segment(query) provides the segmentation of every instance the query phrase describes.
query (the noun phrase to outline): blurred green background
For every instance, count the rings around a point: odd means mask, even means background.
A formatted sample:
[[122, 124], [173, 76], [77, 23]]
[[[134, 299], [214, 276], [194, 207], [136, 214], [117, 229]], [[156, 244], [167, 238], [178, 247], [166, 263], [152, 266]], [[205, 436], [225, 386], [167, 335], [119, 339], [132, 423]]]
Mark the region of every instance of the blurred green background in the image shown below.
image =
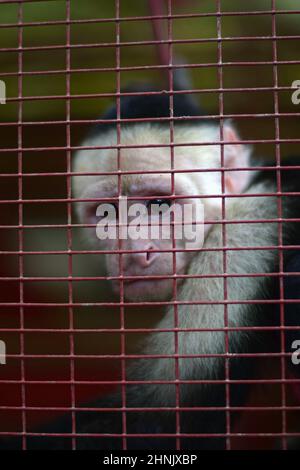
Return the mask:
[[[115, 21], [71, 25], [71, 67], [73, 72], [71, 76], [71, 95], [115, 92], [116, 87], [115, 72], [80, 72], [75, 69], [108, 68], [115, 67]], [[22, 70], [31, 73], [23, 77], [23, 93], [25, 97], [62, 95], [66, 94], [66, 77], [63, 72], [66, 66], [66, 26], [62, 25], [27, 26], [23, 28], [23, 48], [58, 45], [58, 49], [46, 51], [24, 51]], [[242, 16], [226, 16], [222, 18], [222, 37], [251, 37], [248, 41], [224, 41], [222, 46], [223, 62], [258, 61], [272, 61], [272, 18], [270, 14], [251, 16], [246, 14]], [[211, 42], [179, 44], [173, 47], [174, 55], [183, 58], [186, 63], [199, 64], [199, 69], [191, 69], [194, 87], [206, 89], [218, 87], [217, 67], [200, 68], [202, 63], [215, 63], [217, 59], [217, 42]], [[0, 4], [0, 16], [2, 25], [0, 31], [0, 47], [10, 49], [0, 53], [0, 74], [18, 72], [18, 27], [4, 27], [3, 23], [17, 24], [18, 18], [18, 5], [13, 4]], [[253, 87], [274, 86], [272, 66], [231, 66], [223, 68], [225, 87]], [[273, 111], [273, 93], [225, 93], [225, 113], [265, 113]], [[173, 40], [217, 38], [217, 24], [216, 17], [177, 19], [173, 21]], [[66, 16], [66, 2], [53, 0], [23, 3], [23, 22], [64, 21]], [[23, 107], [23, 119], [29, 121], [61, 119], [65, 117], [65, 102], [55, 98], [41, 101], [25, 100]], [[113, 19], [115, 15], [115, 2], [71, 0], [71, 20], [91, 19]], [[121, 46], [121, 67], [154, 65], [158, 63], [154, 45]], [[121, 42], [147, 41], [153, 39], [152, 26], [149, 20], [121, 21]], [[78, 119], [97, 117], [109, 103], [107, 99], [83, 99], [73, 98], [71, 109], [71, 118]], [[175, 0], [172, 4], [174, 14], [215, 12], [217, 1]], [[236, 0], [221, 0], [222, 11], [270, 11], [272, 0], [253, 0], [249, 2], [240, 2]], [[300, 28], [300, 15], [294, 13], [276, 15], [277, 36], [298, 36]], [[298, 61], [299, 39], [277, 40], [278, 61]], [[149, 14], [148, 1], [120, 0], [121, 17], [144, 16]], [[160, 76], [157, 71], [144, 70], [121, 73], [121, 85], [124, 86], [134, 80], [160, 81]], [[290, 86], [293, 80], [299, 78], [299, 64], [278, 66], [279, 86]], [[218, 113], [218, 96], [208, 92], [200, 98], [208, 113]], [[12, 102], [1, 108], [1, 120], [17, 120], [17, 102]], [[294, 111], [290, 98], [290, 92], [280, 92], [280, 112]], [[9, 98], [18, 96], [17, 76], [5, 77]], [[300, 6], [298, 0], [276, 0], [277, 9], [292, 10]], [[47, 75], [34, 75], [38, 71], [58, 71]], [[99, 47], [75, 47], [75, 45], [99, 44]]]

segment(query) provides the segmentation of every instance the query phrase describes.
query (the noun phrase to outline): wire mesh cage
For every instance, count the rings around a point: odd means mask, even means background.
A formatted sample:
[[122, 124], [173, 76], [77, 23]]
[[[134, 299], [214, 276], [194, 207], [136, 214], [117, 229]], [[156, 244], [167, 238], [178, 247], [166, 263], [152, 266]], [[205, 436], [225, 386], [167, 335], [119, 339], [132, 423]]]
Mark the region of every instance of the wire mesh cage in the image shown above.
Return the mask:
[[[298, 311], [300, 262], [297, 236], [285, 242], [285, 226], [297, 232], [297, 209], [285, 212], [285, 206], [297, 206], [299, 159], [300, 12], [297, 0], [255, 0], [247, 3], [234, 0], [196, 1], [165, 0], [98, 2], [94, 0], [56, 0], [52, 1], [0, 0], [0, 216], [0, 448], [30, 449], [38, 447], [122, 449], [167, 448], [285, 449], [299, 446], [300, 385], [297, 354], [299, 331]], [[104, 248], [92, 241], [100, 218], [94, 217], [99, 203], [111, 203], [118, 212], [122, 197], [148, 206], [149, 202], [201, 201], [208, 215], [201, 225], [205, 241], [218, 225], [220, 245], [204, 243], [202, 247], [183, 248], [174, 236], [176, 222], [173, 215], [167, 249], [149, 242], [126, 244], [118, 232], [117, 243]], [[227, 191], [231, 184], [241, 185], [245, 174], [268, 179], [272, 173], [276, 186], [259, 186], [255, 196], [241, 190]], [[232, 216], [227, 210], [233, 200], [250, 200], [246, 214]], [[254, 156], [254, 165], [241, 160], [247, 146]], [[187, 260], [202, 269], [181, 269], [182, 258]], [[228, 148], [237, 158], [229, 168], [226, 163]], [[182, 113], [181, 102], [193, 103], [189, 114]], [[143, 116], [134, 109], [135, 103], [145, 103]], [[289, 178], [295, 180], [292, 190], [286, 189], [284, 181]], [[218, 217], [208, 211], [218, 203]], [[213, 162], [212, 149], [218, 153], [218, 166]], [[271, 198], [276, 211], [267, 212]], [[243, 236], [232, 240], [239, 227]], [[134, 103], [128, 115], [124, 105]], [[162, 193], [162, 182], [167, 182], [168, 189]], [[113, 181], [113, 192], [108, 192], [109, 181]], [[127, 372], [132, 367], [139, 371], [135, 375]], [[107, 188], [100, 195], [99, 182]], [[232, 122], [239, 134], [231, 134]]]

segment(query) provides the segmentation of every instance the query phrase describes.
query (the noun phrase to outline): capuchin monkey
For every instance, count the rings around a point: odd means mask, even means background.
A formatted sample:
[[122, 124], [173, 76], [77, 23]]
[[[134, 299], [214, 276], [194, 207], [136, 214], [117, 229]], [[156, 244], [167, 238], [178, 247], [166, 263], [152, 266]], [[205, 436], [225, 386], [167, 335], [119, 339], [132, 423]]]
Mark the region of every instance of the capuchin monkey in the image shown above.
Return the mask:
[[[136, 348], [140, 358], [131, 361], [126, 371], [126, 384], [110, 396], [104, 397], [89, 405], [94, 411], [76, 413], [76, 441], [77, 449], [122, 449], [125, 441], [127, 449], [225, 449], [226, 433], [233, 432], [235, 413], [226, 414], [226, 407], [245, 406], [250, 386], [241, 382], [254, 378], [260, 359], [250, 356], [255, 353], [275, 353], [282, 350], [280, 333], [273, 327], [281, 325], [282, 311], [276, 301], [280, 296], [280, 278], [275, 274], [282, 270], [299, 271], [300, 261], [297, 249], [283, 249], [283, 267], [277, 245], [299, 245], [299, 222], [278, 221], [278, 218], [300, 218], [300, 205], [297, 197], [290, 194], [277, 197], [279, 179], [281, 193], [292, 193], [300, 190], [300, 172], [283, 168], [280, 172], [262, 162], [252, 161], [251, 148], [242, 144], [233, 123], [225, 121], [221, 133], [219, 124], [200, 118], [201, 111], [189, 95], [180, 92], [174, 95], [173, 109], [175, 120], [171, 136], [169, 120], [150, 120], [170, 116], [170, 97], [164, 93], [155, 95], [122, 96], [120, 109], [121, 125], [119, 142], [116, 122], [108, 122], [117, 118], [116, 107], [111, 108], [83, 142], [83, 147], [96, 147], [77, 151], [74, 157], [73, 197], [78, 200], [76, 207], [79, 222], [88, 226], [83, 232], [88, 247], [99, 251], [99, 260], [105, 258], [105, 269], [113, 294], [112, 301], [137, 308], [138, 303], [141, 325], [144, 315], [161, 308], [160, 320]], [[191, 204], [195, 210], [202, 204], [204, 221], [193, 219], [191, 226], [203, 233], [190, 249], [187, 238], [174, 239], [174, 232], [167, 238], [159, 238], [100, 240], [96, 228], [109, 218], [108, 212], [99, 210], [100, 203], [111, 204], [114, 210], [113, 219], [119, 224], [120, 196], [128, 196], [128, 208], [138, 201], [145, 209], [141, 220], [159, 224], [162, 215], [152, 215], [152, 207]], [[41, 436], [27, 438], [27, 448], [71, 448], [71, 437]], [[284, 277], [284, 288], [288, 298], [299, 297], [299, 283], [296, 276]], [[288, 304], [284, 323], [289, 326], [299, 326], [298, 305]], [[73, 432], [69, 416], [54, 424], [48, 432], [61, 433]], [[291, 342], [297, 338], [297, 331], [290, 330], [285, 342], [286, 352], [292, 353]], [[297, 372], [288, 355], [286, 364]], [[267, 167], [262, 172], [254, 168], [259, 164]], [[131, 121], [142, 118], [150, 121]], [[297, 164], [296, 159], [287, 164]]]

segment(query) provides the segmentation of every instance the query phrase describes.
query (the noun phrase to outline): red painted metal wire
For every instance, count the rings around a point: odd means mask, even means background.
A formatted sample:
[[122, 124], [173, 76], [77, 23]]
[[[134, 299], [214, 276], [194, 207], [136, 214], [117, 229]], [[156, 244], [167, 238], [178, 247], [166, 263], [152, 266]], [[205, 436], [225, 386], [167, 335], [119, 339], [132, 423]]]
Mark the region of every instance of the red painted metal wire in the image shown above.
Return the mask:
[[[121, 0], [115, 0], [113, 18], [72, 19], [72, 0], [65, 0], [65, 19], [26, 22], [23, 9], [33, 0], [0, 0], [0, 5], [17, 7], [17, 18], [11, 23], [0, 22], [0, 31], [16, 29], [18, 42], [13, 46], [0, 47], [0, 54], [15, 54], [17, 65], [14, 70], [1, 70], [0, 79], [17, 79], [16, 92], [7, 97], [7, 104], [17, 106], [16, 120], [1, 119], [0, 132], [16, 132], [14, 144], [0, 142], [0, 157], [16, 159], [16, 171], [2, 170], [0, 179], [16, 185], [16, 193], [3, 194], [0, 203], [0, 209], [17, 210], [17, 220], [0, 220], [0, 241], [5, 240], [0, 256], [9, 267], [0, 271], [1, 289], [14, 292], [11, 297], [1, 296], [0, 309], [18, 313], [17, 321], [9, 321], [9, 314], [0, 328], [0, 337], [14, 334], [19, 347], [7, 351], [7, 360], [17, 364], [7, 375], [0, 375], [0, 388], [7, 387], [6, 399], [0, 401], [0, 413], [8, 413], [0, 429], [0, 436], [22, 436], [22, 449], [27, 449], [27, 437], [39, 435], [33, 425], [39, 412], [60, 413], [64, 411], [71, 414], [71, 432], [67, 434], [57, 432], [50, 435], [71, 438], [72, 449], [76, 449], [76, 414], [77, 410], [109, 413], [117, 410], [122, 413], [122, 430], [120, 434], [80, 433], [81, 437], [121, 437], [123, 449], [127, 449], [127, 438], [131, 437], [127, 423], [128, 413], [170, 411], [176, 415], [175, 434], [141, 434], [140, 437], [176, 437], [176, 448], [180, 451], [181, 437], [216, 437], [212, 433], [186, 434], [181, 430], [180, 411], [224, 411], [226, 416], [226, 431], [216, 436], [225, 438], [227, 450], [235, 447], [234, 437], [244, 437], [249, 441], [261, 438], [277, 438], [286, 450], [289, 437], [300, 437], [300, 432], [291, 432], [288, 423], [288, 413], [300, 410], [299, 400], [300, 380], [289, 375], [285, 361], [292, 353], [286, 352], [285, 335], [287, 330], [300, 331], [300, 327], [285, 326], [285, 305], [300, 302], [284, 298], [284, 277], [300, 275], [299, 272], [288, 273], [284, 271], [283, 254], [300, 246], [283, 246], [282, 222], [300, 222], [300, 220], [283, 217], [282, 198], [286, 196], [299, 197], [300, 193], [283, 191], [281, 182], [282, 172], [300, 169], [296, 166], [281, 167], [281, 154], [283, 145], [300, 144], [300, 137], [286, 137], [281, 128], [281, 118], [298, 119], [300, 113], [280, 110], [279, 92], [293, 92], [297, 87], [280, 83], [279, 68], [300, 64], [298, 59], [283, 59], [278, 52], [281, 44], [300, 39], [300, 34], [283, 35], [278, 33], [276, 18], [299, 14], [300, 10], [279, 9], [273, 0], [268, 10], [222, 12], [222, 0], [216, 0], [215, 11], [202, 13], [178, 13], [171, 0], [165, 2], [149, 1], [150, 13], [142, 16], [121, 16]], [[167, 174], [171, 176], [171, 199], [185, 199], [175, 193], [175, 174], [215, 171], [211, 168], [198, 168], [191, 170], [174, 169], [174, 152], [175, 147], [220, 145], [221, 149], [222, 194], [189, 195], [188, 198], [222, 198], [222, 220], [205, 222], [222, 224], [222, 247], [211, 247], [204, 250], [223, 253], [223, 273], [202, 275], [176, 274], [176, 255], [179, 251], [172, 229], [172, 249], [164, 250], [173, 254], [173, 273], [169, 275], [145, 276], [149, 279], [172, 279], [173, 291], [172, 301], [129, 302], [124, 299], [124, 281], [132, 279], [124, 275], [123, 256], [130, 251], [123, 248], [121, 239], [117, 250], [100, 250], [78, 247], [73, 238], [74, 231], [86, 226], [73, 220], [72, 204], [82, 201], [72, 194], [72, 177], [79, 174], [72, 171], [72, 153], [79, 149], [117, 149], [117, 170], [102, 175], [116, 175], [118, 180], [118, 195], [100, 201], [117, 201], [121, 195], [123, 175]], [[235, 171], [275, 171], [277, 176], [277, 191], [255, 195], [255, 197], [277, 197], [277, 218], [228, 221], [226, 213], [225, 179], [224, 148], [228, 144], [273, 145], [275, 150], [274, 166], [240, 167]], [[133, 120], [137, 122], [169, 122], [169, 143], [160, 145], [151, 143], [126, 145], [122, 143], [122, 124], [129, 121], [121, 118], [121, 96], [155, 95], [163, 94], [169, 97], [170, 117]], [[279, 332], [281, 345], [278, 352], [235, 354], [240, 358], [277, 359], [280, 363], [279, 377], [231, 380], [229, 333], [258, 331]], [[174, 380], [127, 380], [126, 371], [127, 362], [144, 356], [127, 352], [127, 335], [150, 333], [174, 333], [174, 353], [148, 355], [149, 361], [161, 358], [174, 360]], [[120, 301], [82, 299], [77, 296], [76, 283], [108, 282], [107, 275], [84, 276], [77, 273], [75, 257], [100, 254], [119, 254], [119, 275], [108, 279], [120, 281]], [[247, 250], [279, 250], [279, 272], [238, 274], [227, 274], [227, 252]], [[278, 243], [274, 246], [227, 247], [226, 224], [254, 223], [276, 223], [278, 227]], [[228, 320], [228, 305], [278, 305], [280, 310], [280, 326], [230, 327]], [[234, 277], [266, 277], [279, 278], [279, 299], [229, 299], [227, 282]], [[126, 387], [137, 384], [172, 384], [176, 390], [174, 407], [127, 407]], [[122, 149], [153, 148], [169, 148], [171, 170], [121, 171]], [[223, 305], [224, 326], [219, 328], [179, 328], [178, 306], [200, 304]], [[188, 332], [215, 331], [224, 333], [225, 348], [223, 354], [191, 355], [179, 353], [178, 334], [183, 331]], [[179, 300], [177, 296], [177, 280], [193, 278], [221, 278], [225, 295], [221, 301]], [[267, 405], [249, 404], [237, 407], [231, 406], [230, 388], [232, 384], [267, 384], [280, 387], [280, 401]], [[225, 384], [225, 406], [188, 407], [180, 405], [181, 384]], [[127, 327], [125, 319], [126, 307], [173, 306], [173, 328]], [[220, 357], [225, 359], [225, 380], [181, 380], [179, 359]], [[178, 121], [204, 120], [208, 118], [220, 124], [220, 140], [206, 142], [174, 143], [174, 124]], [[210, 115], [174, 117], [174, 97], [181, 93], [200, 96], [208, 94], [218, 97], [218, 108]], [[241, 139], [233, 143], [225, 140], [224, 121], [228, 119], [249, 123], [266, 119], [275, 127], [273, 137]], [[272, 93], [273, 109], [266, 112], [225, 112], [225, 101], [228, 93]], [[255, 430], [238, 432], [232, 424], [232, 414], [236, 412], [276, 412], [280, 414], [279, 429], [269, 432]], [[115, 145], [80, 146], [73, 136], [78, 128], [104, 122], [116, 123], [117, 141]], [[271, 66], [273, 84], [259, 86], [226, 86], [225, 75], [231, 68]], [[271, 33], [257, 36], [232, 36], [223, 34], [224, 21], [228, 18], [241, 18], [245, 16], [271, 18]], [[117, 119], [105, 120], [99, 118], [73, 118], [72, 103], [103, 98], [115, 99]], [[189, 69], [196, 72], [211, 69], [217, 72], [217, 86], [179, 91], [174, 89], [174, 69]], [[143, 92], [123, 91], [123, 72], [160, 72], [165, 78], [166, 90]], [[94, 72], [115, 74], [115, 81], [110, 92], [72, 93], [71, 77]], [[187, 22], [196, 18], [216, 20], [216, 37], [181, 39], [175, 37], [174, 22], [182, 18]], [[246, 55], [245, 60], [232, 61], [225, 59], [224, 45], [234, 46], [257, 40], [272, 46], [271, 60], [251, 60]], [[104, 335], [119, 334], [118, 353], [81, 352], [76, 350], [76, 339], [80, 335]], [[72, 27], [80, 25], [107, 25], [114, 26], [114, 39], [108, 42], [72, 43]], [[81, 405], [82, 399], [92, 397], [91, 389], [86, 395], [79, 387], [94, 387], [103, 392], [121, 386], [121, 408], [98, 408]], [[78, 324], [78, 310], [101, 307], [107, 316], [113, 307], [119, 311], [119, 324], [113, 328], [96, 324], [91, 327]], [[65, 27], [65, 42], [54, 45], [27, 45], [23, 38], [28, 28], [39, 30], [51, 26]], [[66, 275], [28, 275], [27, 265], [34, 256], [38, 256], [42, 264], [44, 256], [67, 258]], [[26, 95], [24, 82], [29, 77], [64, 77], [65, 93]], [[175, 46], [216, 45], [216, 59], [176, 64]], [[63, 68], [26, 70], [26, 53], [62, 52], [65, 56]], [[115, 65], [87, 67], [85, 63], [76, 68], [72, 65], [72, 53], [79, 50], [97, 50], [101, 53], [109, 48]], [[66, 230], [66, 243], [63, 248], [41, 249], [39, 244], [27, 249], [27, 233], [43, 230], [44, 237], [51, 237], [54, 230]], [[25, 105], [39, 102], [65, 103], [64, 114], [45, 120], [42, 114], [34, 120], [23, 119]], [[156, 48], [159, 64], [140, 65], [123, 65], [122, 57], [129, 48], [151, 46]], [[60, 126], [64, 137], [63, 143], [49, 146], [27, 143], [25, 136], [27, 130], [33, 131], [35, 125], [52, 133]], [[61, 178], [66, 190], [62, 196], [53, 191], [50, 197], [27, 196], [27, 184], [41, 184], [50, 177]], [[63, 385], [64, 399], [57, 404], [47, 396], [48, 402], [36, 405], [31, 396], [32, 386]], [[137, 25], [143, 21], [152, 22], [154, 39], [122, 41], [122, 29], [128, 23]], [[64, 155], [64, 170], [27, 171], [27, 157], [56, 158], [56, 154]], [[54, 338], [68, 338], [64, 351], [53, 353], [39, 348], [32, 352], [27, 335], [38, 337], [41, 342], [52, 333]], [[59, 373], [59, 379], [44, 378], [42, 373], [31, 372], [32, 364], [47, 359], [65, 361], [67, 369]], [[33, 211], [44, 204], [46, 209], [62, 207], [66, 210], [64, 222], [55, 218], [52, 223], [41, 223], [38, 218], [28, 220], [27, 209]], [[36, 286], [48, 283], [66, 287], [66, 298], [55, 292], [50, 299]], [[49, 317], [60, 309], [66, 311], [65, 324], [49, 323]], [[36, 313], [45, 308], [49, 315], [42, 327]], [[102, 360], [109, 364], [104, 376], [100, 378], [97, 368]], [[8, 421], [12, 412], [19, 414], [14, 428]], [[119, 374], [109, 371], [117, 361], [120, 365]], [[289, 389], [294, 391], [297, 403], [291, 404]], [[7, 241], [12, 233], [17, 233], [15, 244]], [[99, 175], [99, 172], [82, 172], [87, 176]], [[7, 399], [14, 388], [15, 399]], [[244, 194], [236, 194], [229, 197], [250, 197]], [[97, 202], [97, 198], [89, 198], [84, 202]], [[76, 361], [80, 361], [81, 367], [79, 375]], [[86, 363], [89, 369], [85, 379]], [[128, 200], [138, 200], [137, 195]]]

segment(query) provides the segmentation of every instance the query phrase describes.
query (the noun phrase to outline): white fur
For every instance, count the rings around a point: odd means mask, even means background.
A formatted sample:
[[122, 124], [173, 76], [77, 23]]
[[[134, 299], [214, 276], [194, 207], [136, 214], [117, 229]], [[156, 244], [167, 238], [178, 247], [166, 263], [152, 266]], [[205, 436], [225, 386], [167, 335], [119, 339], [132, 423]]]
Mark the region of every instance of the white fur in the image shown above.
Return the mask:
[[[221, 165], [221, 145], [201, 145], [201, 142], [215, 142], [219, 140], [219, 127], [211, 125], [192, 125], [188, 127], [174, 125], [174, 143], [179, 144], [200, 143], [200, 145], [182, 145], [174, 148], [174, 169], [183, 170], [209, 168], [218, 170]], [[99, 172], [99, 176], [79, 176], [73, 178], [73, 189], [76, 197], [84, 197], [87, 186], [95, 185], [102, 182], [117, 187], [117, 176], [101, 176], [101, 171], [118, 171], [118, 154], [116, 149], [94, 149], [92, 150], [79, 150], [75, 156], [74, 172], [78, 173], [85, 172]], [[139, 170], [153, 171], [171, 169], [171, 150], [167, 147], [121, 148], [120, 157], [120, 171]], [[170, 141], [170, 130], [166, 127], [159, 127], [149, 124], [138, 124], [123, 128], [121, 135], [121, 145], [168, 145]], [[186, 195], [209, 194], [213, 195], [222, 194], [221, 171], [206, 173], [200, 171], [196, 172], [175, 174], [174, 179], [176, 186], [176, 180], [180, 179]], [[112, 129], [106, 133], [101, 133], [93, 138], [83, 142], [83, 146], [114, 146], [117, 142], [116, 131]], [[229, 153], [240, 151], [235, 160], [237, 166], [241, 167], [249, 165], [249, 151], [247, 147], [232, 145], [226, 145], [224, 151], [224, 161], [228, 160]], [[122, 175], [122, 182], [125, 195], [132, 184], [149, 178], [149, 175], [142, 176]], [[207, 213], [215, 213], [221, 204], [219, 199], [202, 199]], [[248, 177], [247, 172], [237, 172], [239, 180]], [[164, 178], [167, 178], [171, 185], [171, 176], [164, 174]]]
[[[178, 290], [177, 300], [186, 301], [195, 301], [195, 305], [178, 306], [178, 325], [183, 331], [178, 334], [178, 353], [190, 355], [221, 354], [225, 352], [225, 333], [221, 331], [183, 332], [186, 328], [216, 329], [225, 327], [225, 312], [223, 304], [197, 304], [197, 302], [216, 302], [224, 300], [224, 279], [211, 277], [194, 280], [186, 280]], [[221, 145], [189, 145], [174, 148], [174, 169], [187, 170], [206, 168], [216, 169], [215, 172], [193, 172], [175, 175], [175, 186], [179, 181], [181, 193], [188, 195], [222, 195], [221, 172], [217, 170], [221, 167]], [[166, 147], [154, 148], [127, 148], [121, 150], [121, 170], [171, 170], [170, 148]], [[276, 227], [271, 224], [228, 224], [226, 228], [226, 244], [231, 247], [276, 244]], [[226, 219], [256, 219], [259, 212], [261, 218], [276, 217], [276, 201], [259, 197], [230, 198], [226, 199]], [[242, 253], [238, 251], [228, 251], [227, 256], [227, 272], [239, 274], [251, 273], [256, 271], [267, 272], [274, 256], [272, 252], [263, 250], [258, 254], [246, 248]], [[95, 150], [80, 150], [75, 157], [74, 171], [78, 173], [92, 171], [117, 171], [117, 149]], [[121, 145], [170, 144], [170, 129], [147, 124], [122, 128]], [[180, 379], [207, 379], [220, 376], [224, 361], [218, 358], [210, 358], [180, 359]], [[174, 379], [174, 360], [169, 361], [157, 360], [139, 360], [128, 372], [130, 380]], [[203, 125], [175, 126], [174, 139], [175, 143], [216, 142], [219, 138], [219, 127]], [[198, 275], [223, 274], [223, 251], [204, 251], [194, 255], [188, 269], [188, 273]], [[264, 281], [260, 278], [250, 278], [246, 280], [240, 277], [227, 279], [228, 299], [251, 299], [263, 291]], [[100, 188], [117, 188], [117, 176], [102, 176], [79, 176], [73, 178], [74, 197], [88, 197], [87, 187]], [[150, 334], [142, 348], [145, 354], [174, 354], [174, 333]], [[229, 326], [247, 325], [255, 321], [255, 307], [244, 305], [228, 305]], [[224, 151], [224, 165], [242, 167], [249, 165], [249, 149], [240, 145], [227, 145]], [[140, 398], [144, 402], [155, 401], [168, 404], [174, 400], [174, 388], [170, 385], [168, 394], [165, 387], [153, 385], [147, 387], [146, 395]], [[133, 176], [122, 176], [122, 187], [125, 194], [144, 184], [149, 184], [150, 175]], [[116, 145], [116, 132], [111, 130], [83, 143], [83, 145], [108, 146]], [[221, 216], [221, 198], [207, 198], [203, 200], [206, 216], [217, 219]], [[205, 247], [223, 247], [221, 224], [213, 226], [206, 238]], [[247, 333], [239, 332], [231, 336], [230, 347], [233, 350], [243, 349], [249, 337]], [[174, 324], [174, 307], [170, 306], [157, 328], [172, 328]], [[238, 187], [242, 192], [250, 178], [247, 171], [238, 173], [240, 183]], [[249, 190], [249, 194], [267, 190], [264, 186], [257, 185]], [[162, 174], [155, 178], [166, 179], [171, 189], [171, 176]], [[225, 128], [224, 137], [228, 136], [232, 139], [231, 127], [228, 133]], [[133, 401], [139, 402], [139, 397], [134, 397]]]

